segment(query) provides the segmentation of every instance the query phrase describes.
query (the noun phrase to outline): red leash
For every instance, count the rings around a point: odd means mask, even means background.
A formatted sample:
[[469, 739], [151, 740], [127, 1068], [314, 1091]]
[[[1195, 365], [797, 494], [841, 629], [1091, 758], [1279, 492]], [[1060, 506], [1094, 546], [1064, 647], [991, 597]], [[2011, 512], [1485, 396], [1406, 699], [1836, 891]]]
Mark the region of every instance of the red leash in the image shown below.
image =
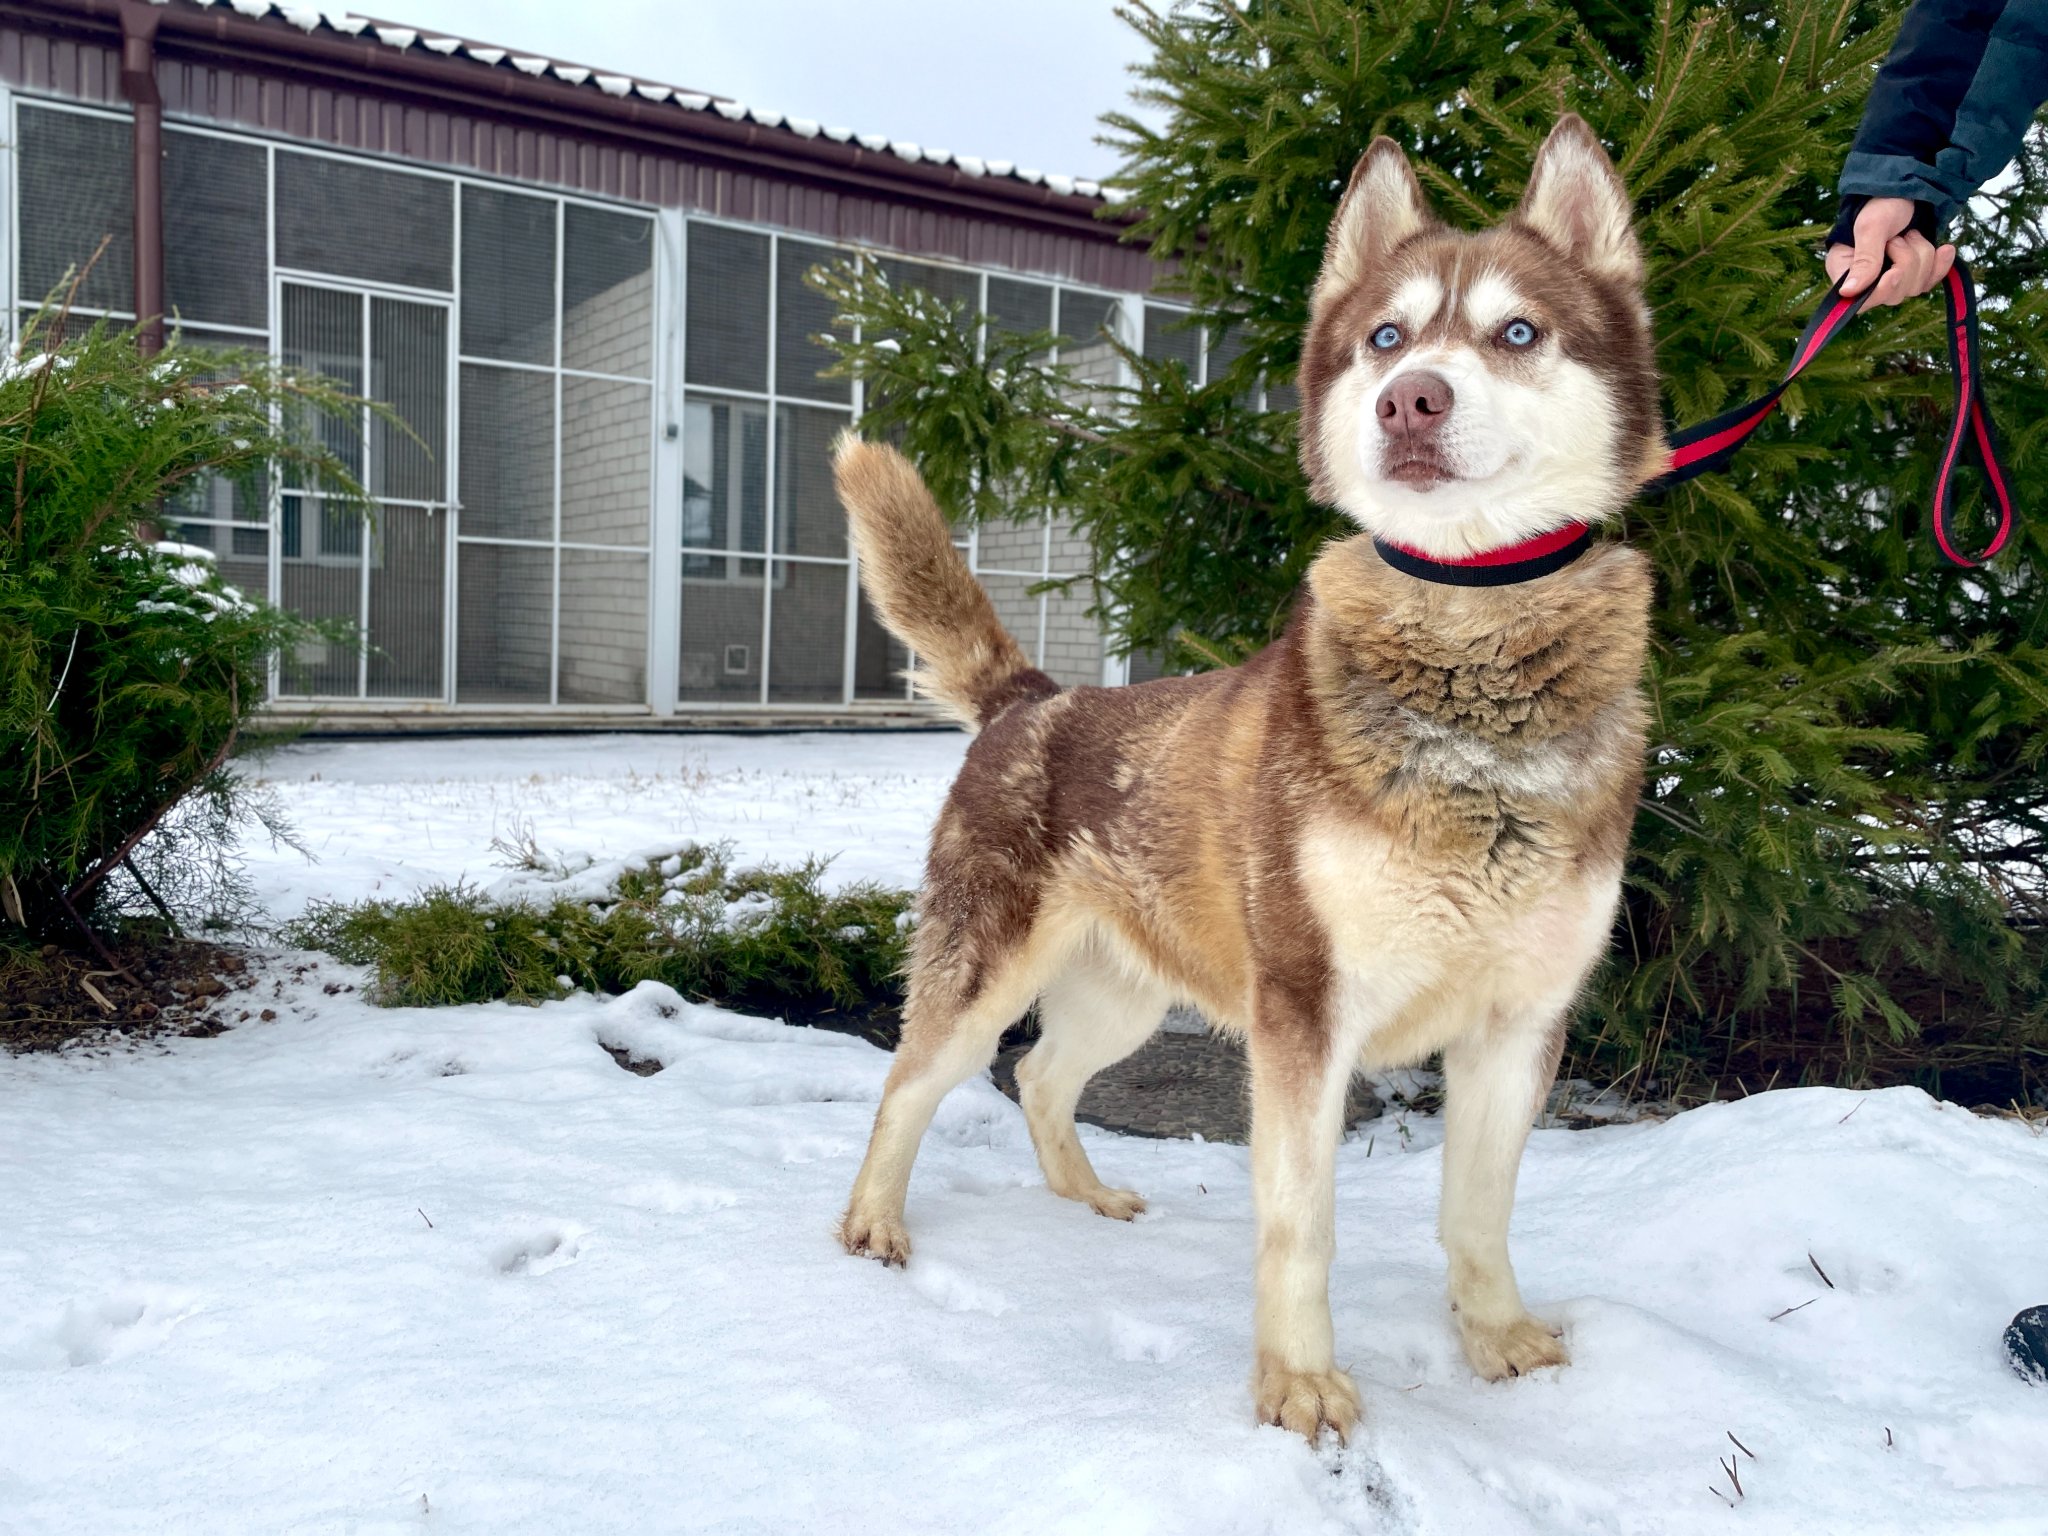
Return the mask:
[[[1969, 569], [1995, 557], [2008, 540], [2016, 520], [2006, 474], [1998, 454], [1994, 423], [1982, 396], [1976, 293], [1965, 263], [1959, 257], [1946, 277], [1949, 357], [1956, 384], [1955, 412], [1937, 476], [1932, 515], [1933, 530], [1942, 553], [1956, 565]], [[1805, 328], [1785, 378], [1767, 394], [1672, 435], [1671, 469], [1644, 489], [1658, 492], [1703, 473], [1725, 469], [1738, 448], [1776, 408], [1785, 389], [1842, 331], [1870, 295], [1870, 289], [1853, 299], [1841, 297], [1839, 279]], [[1972, 558], [1960, 553], [1953, 523], [1953, 473], [1966, 440], [1973, 441], [2000, 511], [2000, 524], [1986, 548]]]

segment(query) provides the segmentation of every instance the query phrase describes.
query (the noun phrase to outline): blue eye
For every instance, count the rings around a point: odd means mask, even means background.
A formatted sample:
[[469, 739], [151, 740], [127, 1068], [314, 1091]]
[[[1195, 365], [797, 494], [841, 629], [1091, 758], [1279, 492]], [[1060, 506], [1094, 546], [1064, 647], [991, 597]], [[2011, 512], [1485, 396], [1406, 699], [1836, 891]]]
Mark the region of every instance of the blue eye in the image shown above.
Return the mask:
[[1510, 321], [1500, 332], [1500, 339], [1511, 347], [1525, 348], [1533, 344], [1538, 337], [1535, 327], [1524, 319], [1517, 318]]
[[1398, 326], [1391, 324], [1384, 324], [1371, 335], [1371, 344], [1378, 350], [1389, 350], [1399, 345], [1402, 339], [1402, 334]]

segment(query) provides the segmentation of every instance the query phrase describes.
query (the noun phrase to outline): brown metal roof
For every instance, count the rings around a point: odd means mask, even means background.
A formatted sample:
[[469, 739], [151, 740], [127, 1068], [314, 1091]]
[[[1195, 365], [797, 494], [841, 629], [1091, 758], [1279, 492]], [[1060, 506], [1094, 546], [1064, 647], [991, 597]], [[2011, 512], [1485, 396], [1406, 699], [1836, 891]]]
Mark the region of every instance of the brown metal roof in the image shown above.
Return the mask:
[[[1117, 246], [1122, 219], [1098, 217], [1110, 205], [1093, 184], [863, 136], [748, 108], [736, 102], [361, 18], [264, 0], [0, 0], [0, 22], [38, 23], [117, 46], [122, 8], [155, 10], [165, 111], [237, 121], [337, 144], [430, 159], [648, 201], [673, 203], [938, 254], [1045, 270], [1122, 287], [1150, 287], [1151, 265], [1140, 250]], [[361, 113], [388, 105], [430, 117], [393, 135], [362, 125]], [[1009, 239], [947, 231], [933, 244], [919, 217], [1003, 225]], [[0, 38], [0, 76], [70, 92], [63, 80], [38, 81], [32, 58], [9, 69], [10, 46]], [[107, 96], [106, 64], [78, 58], [77, 94]], [[848, 207], [834, 207], [824, 228], [800, 208], [808, 195], [868, 209], [848, 226]], [[515, 142], [511, 155], [477, 151], [474, 141], [506, 130]], [[638, 178], [577, 165], [592, 154], [615, 167], [632, 160]], [[1017, 241], [1027, 247], [1021, 261], [989, 248]], [[1085, 255], [1058, 249], [1071, 242], [1094, 248]], [[732, 206], [735, 191], [747, 191], [744, 208]]]

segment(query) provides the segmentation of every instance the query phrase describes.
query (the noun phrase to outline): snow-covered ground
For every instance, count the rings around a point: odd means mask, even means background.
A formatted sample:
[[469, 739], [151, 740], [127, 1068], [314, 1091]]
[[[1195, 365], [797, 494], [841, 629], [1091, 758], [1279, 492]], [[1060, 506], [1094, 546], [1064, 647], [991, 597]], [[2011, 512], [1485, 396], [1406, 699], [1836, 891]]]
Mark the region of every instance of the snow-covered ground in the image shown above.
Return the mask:
[[[911, 1186], [912, 1263], [900, 1272], [843, 1256], [829, 1234], [857, 1162], [888, 1058], [859, 1040], [693, 1006], [652, 984], [622, 998], [430, 1011], [376, 1010], [345, 967], [281, 956], [258, 969], [277, 1022], [111, 1055], [0, 1060], [0, 1533], [529, 1531], [1278, 1532], [2042, 1532], [2048, 1529], [2048, 1396], [2007, 1371], [1998, 1334], [2014, 1311], [2048, 1296], [2048, 1138], [1910, 1092], [1782, 1091], [1657, 1122], [1533, 1135], [1514, 1231], [1524, 1291], [1568, 1333], [1574, 1365], [1496, 1386], [1478, 1382], [1459, 1356], [1434, 1239], [1436, 1137], [1383, 1135], [1341, 1149], [1334, 1298], [1340, 1356], [1358, 1376], [1368, 1418], [1348, 1450], [1251, 1424], [1248, 1391], [1252, 1227], [1244, 1148], [1082, 1133], [1104, 1175], [1152, 1197], [1137, 1224], [1107, 1222], [1044, 1191], [1018, 1111], [983, 1081], [943, 1105]], [[742, 858], [857, 850], [882, 877], [905, 880], [951, 762], [925, 738], [868, 759], [850, 742], [403, 743], [299, 749], [328, 763], [318, 780], [271, 766], [323, 864], [266, 867], [279, 902], [496, 872], [481, 847], [501, 815], [527, 818], [542, 847], [608, 857], [676, 835], [733, 839]], [[665, 1064], [650, 1078], [620, 1071], [606, 1044]]]
[[303, 742], [247, 766], [248, 775], [270, 790], [314, 861], [252, 833], [245, 851], [257, 898], [274, 920], [290, 919], [313, 900], [402, 899], [424, 886], [464, 881], [489, 888], [506, 881], [504, 856], [493, 844], [516, 844], [529, 834], [548, 855], [609, 861], [692, 842], [731, 840], [745, 862], [796, 863], [813, 854], [831, 855], [830, 882], [873, 880], [909, 887], [919, 879], [926, 835], [968, 743], [963, 732], [941, 731], [733, 736], [619, 735]]

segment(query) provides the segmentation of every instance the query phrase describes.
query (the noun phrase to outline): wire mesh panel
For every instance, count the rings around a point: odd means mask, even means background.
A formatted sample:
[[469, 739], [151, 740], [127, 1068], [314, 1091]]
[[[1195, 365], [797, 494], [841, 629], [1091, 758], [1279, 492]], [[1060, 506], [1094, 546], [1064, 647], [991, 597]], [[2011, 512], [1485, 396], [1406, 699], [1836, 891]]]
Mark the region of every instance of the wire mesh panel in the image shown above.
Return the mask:
[[1233, 327], [1224, 331], [1222, 335], [1210, 340], [1204, 378], [1204, 383], [1212, 383], [1225, 378], [1246, 349], [1247, 343], [1241, 329]]
[[[351, 394], [362, 395], [365, 389], [364, 297], [357, 293], [288, 283], [282, 289], [279, 345], [282, 365], [295, 372], [323, 375]], [[360, 481], [364, 472], [364, 436], [361, 423], [321, 413], [310, 420], [320, 444]], [[287, 484], [298, 486], [297, 470], [287, 465]]]
[[511, 703], [544, 704], [550, 703], [553, 648], [554, 553], [551, 549], [464, 542], [460, 548], [457, 578], [456, 698], [459, 703]]
[[66, 283], [68, 271], [85, 269], [104, 239], [107, 248], [91, 266], [75, 300], [77, 306], [130, 314], [133, 302], [133, 130], [128, 122], [22, 104], [18, 106], [17, 137], [19, 300], [31, 309]]
[[558, 201], [468, 184], [462, 190], [461, 272], [462, 302], [461, 349], [464, 355], [550, 366], [556, 362], [556, 277]]
[[686, 378], [689, 383], [761, 392], [767, 390], [769, 350], [769, 238], [764, 236], [693, 221], [687, 235], [687, 287], [685, 332]]
[[555, 375], [465, 363], [460, 370], [460, 471], [461, 529], [462, 535], [547, 540], [554, 538], [555, 498]]
[[992, 329], [1017, 336], [1033, 335], [1053, 330], [1053, 290], [1049, 285], [1012, 280], [991, 275], [987, 281], [986, 313]]
[[838, 703], [843, 699], [847, 576], [844, 565], [776, 561], [771, 616], [769, 700], [776, 703]]
[[448, 368], [448, 311], [444, 306], [379, 297], [370, 300], [370, 397], [390, 408], [397, 418], [380, 413], [371, 417], [371, 493], [379, 497], [432, 502], [445, 502]]
[[[768, 409], [752, 402], [696, 397], [686, 401], [683, 426], [684, 490], [682, 541], [686, 551], [765, 551], [766, 520]], [[729, 562], [685, 554], [684, 575], [716, 576]]]
[[[462, 554], [458, 573], [457, 698], [471, 702], [645, 703], [646, 695], [648, 538], [652, 496], [653, 386], [589, 373], [652, 377], [654, 277], [652, 219], [522, 194], [465, 186], [461, 240], [464, 363], [460, 371]], [[488, 604], [503, 591], [518, 633], [498, 644], [488, 631]], [[574, 544], [630, 546], [616, 554], [565, 547]], [[527, 540], [540, 547], [512, 549], [488, 541]], [[528, 365], [516, 368], [477, 361], [486, 357]]]
[[[447, 522], [444, 468], [446, 460], [449, 312], [445, 306], [377, 296], [369, 300], [369, 392], [396, 416], [372, 416], [369, 488], [382, 500], [373, 526], [367, 605], [367, 631], [373, 649], [367, 669], [368, 696], [438, 698], [444, 694], [443, 652]], [[431, 503], [426, 507], [399, 506], [398, 499]]]
[[565, 375], [562, 381], [562, 455], [561, 537], [568, 542], [647, 545], [651, 500], [652, 394], [650, 386]]
[[261, 330], [269, 325], [268, 233], [268, 151], [259, 144], [171, 130], [166, 132], [163, 197], [166, 312], [181, 319]]
[[1201, 335], [1187, 312], [1159, 305], [1147, 304], [1144, 309], [1144, 355], [1147, 359], [1178, 363], [1191, 384], [1201, 382]]
[[381, 504], [372, 520], [367, 605], [367, 631], [371, 647], [367, 667], [367, 695], [378, 698], [440, 698], [444, 692], [442, 669], [446, 517], [440, 510], [400, 506]]
[[764, 560], [738, 559], [719, 563], [730, 572], [713, 579], [685, 575], [680, 606], [679, 698], [684, 702], [719, 703], [758, 703], [761, 699], [764, 622]]
[[863, 590], [859, 595], [856, 619], [854, 697], [863, 701], [904, 701], [909, 695], [908, 684], [903, 675], [910, 665], [909, 650], [881, 624]]
[[564, 211], [562, 362], [564, 367], [643, 378], [651, 376], [653, 352], [653, 221], [646, 217], [569, 204]]
[[632, 704], [646, 701], [648, 562], [646, 554], [565, 549], [561, 552], [560, 579], [559, 702], [566, 704]]
[[1110, 339], [1120, 334], [1120, 306], [1115, 297], [1073, 289], [1061, 289], [1059, 297], [1059, 358], [1082, 384], [1112, 385], [1118, 382], [1120, 359]]
[[830, 445], [851, 420], [846, 412], [784, 404], [777, 407], [775, 499], [775, 547], [778, 552], [845, 558], [848, 552], [847, 521], [833, 486]]
[[279, 150], [276, 154], [276, 259], [281, 267], [411, 287], [449, 291], [453, 280], [453, 183], [442, 178], [405, 173], [366, 163]]
[[1158, 649], [1147, 649], [1131, 653], [1127, 659], [1127, 683], [1136, 684], [1155, 680], [1168, 674], [1163, 651]]
[[822, 371], [835, 361], [832, 352], [812, 338], [833, 330], [835, 307], [829, 299], [811, 288], [804, 278], [813, 267], [830, 266], [846, 258], [847, 253], [825, 246], [784, 238], [778, 243], [776, 305], [776, 392], [780, 395], [838, 402], [851, 401], [851, 381], [842, 377], [824, 377]]
[[287, 690], [342, 697], [437, 698], [444, 696], [443, 633], [447, 547], [444, 471], [449, 318], [446, 307], [290, 282], [281, 289], [279, 351], [289, 368], [325, 375], [348, 390], [381, 398], [396, 419], [370, 415], [366, 431], [358, 422], [319, 417], [321, 437], [378, 500], [366, 528], [364, 515], [312, 492], [284, 496], [280, 513], [281, 602], [312, 618], [352, 620], [366, 636], [370, 653], [336, 643], [311, 647], [286, 668]]
[[361, 515], [328, 508], [317, 498], [286, 494], [281, 499], [278, 534], [281, 558], [280, 605], [294, 614], [336, 627], [337, 634], [299, 643], [281, 662], [281, 689], [286, 694], [354, 698], [360, 687], [360, 650], [356, 640], [361, 624], [364, 540]]
[[960, 269], [885, 257], [878, 263], [892, 286], [898, 289], [915, 288], [962, 312], [963, 323], [970, 323], [980, 307], [980, 274]]

